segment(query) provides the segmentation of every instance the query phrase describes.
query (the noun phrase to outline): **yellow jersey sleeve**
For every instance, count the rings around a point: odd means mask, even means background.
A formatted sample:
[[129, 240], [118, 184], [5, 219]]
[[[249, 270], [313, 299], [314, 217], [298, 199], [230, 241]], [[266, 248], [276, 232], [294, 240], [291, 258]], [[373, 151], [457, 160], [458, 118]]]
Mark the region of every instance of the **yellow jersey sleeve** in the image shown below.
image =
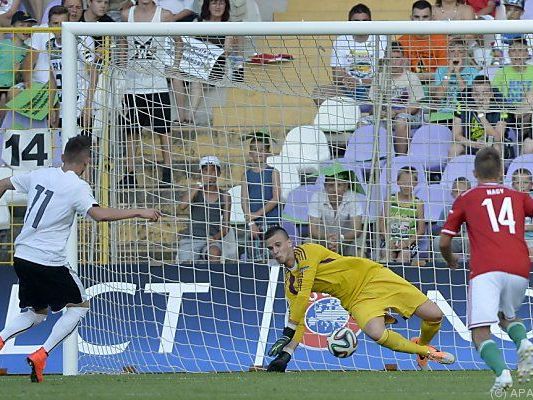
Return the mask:
[[304, 245], [295, 247], [296, 269], [295, 274], [291, 274], [297, 282], [293, 282], [291, 294], [295, 295], [290, 303], [290, 309], [289, 320], [293, 323], [297, 325], [301, 324], [307, 307], [312, 290], [318, 266], [321, 260], [322, 255], [320, 250], [323, 246]]

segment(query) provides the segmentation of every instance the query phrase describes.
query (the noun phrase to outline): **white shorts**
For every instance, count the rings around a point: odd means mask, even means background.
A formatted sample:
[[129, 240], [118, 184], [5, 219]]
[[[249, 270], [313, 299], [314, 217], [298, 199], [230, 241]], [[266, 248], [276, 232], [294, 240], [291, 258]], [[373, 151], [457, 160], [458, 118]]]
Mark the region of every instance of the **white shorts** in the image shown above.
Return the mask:
[[467, 323], [469, 329], [486, 326], [499, 322], [498, 312], [502, 312], [506, 320], [513, 320], [516, 316], [516, 312], [520, 307], [524, 300], [526, 291], [529, 285], [529, 280], [523, 277], [505, 272], [497, 271], [482, 274], [477, 276], [470, 280], [468, 290], [467, 315]]

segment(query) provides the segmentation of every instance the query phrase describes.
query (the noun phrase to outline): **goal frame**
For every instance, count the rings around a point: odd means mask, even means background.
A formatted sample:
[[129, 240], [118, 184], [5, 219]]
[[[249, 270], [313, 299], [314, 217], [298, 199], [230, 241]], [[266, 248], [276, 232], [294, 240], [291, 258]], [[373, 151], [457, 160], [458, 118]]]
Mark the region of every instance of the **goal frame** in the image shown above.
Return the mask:
[[[208, 34], [213, 35], [250, 36], [289, 35], [293, 36], [362, 34], [366, 35], [437, 34], [481, 34], [520, 33], [531, 31], [531, 22], [526, 20], [521, 21], [476, 21], [471, 24], [464, 21], [425, 21], [421, 22], [405, 21], [377, 21], [359, 22], [337, 21], [303, 22], [229, 22], [222, 24], [214, 22], [206, 22], [199, 24], [193, 22], [179, 23], [165, 22], [156, 24], [144, 22], [140, 23], [106, 23], [84, 22], [67, 22], [62, 24], [62, 91], [63, 105], [62, 134], [63, 148], [69, 139], [77, 134], [76, 106], [77, 88], [77, 36], [103, 36], [146, 35], [157, 36], [204, 35]], [[76, 330], [63, 344], [63, 375], [78, 375], [78, 336]], [[67, 247], [67, 259], [71, 267], [76, 271], [78, 262], [77, 237], [77, 224], [74, 223]]]

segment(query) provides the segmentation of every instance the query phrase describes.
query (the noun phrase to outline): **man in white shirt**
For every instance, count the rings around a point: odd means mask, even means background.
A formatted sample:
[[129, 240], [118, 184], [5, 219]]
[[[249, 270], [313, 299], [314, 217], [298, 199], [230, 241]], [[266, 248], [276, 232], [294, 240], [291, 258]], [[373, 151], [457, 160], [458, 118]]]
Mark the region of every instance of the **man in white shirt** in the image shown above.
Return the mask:
[[89, 308], [88, 298], [79, 277], [69, 268], [66, 252], [66, 245], [77, 213], [97, 221], [113, 221], [126, 219], [139, 218], [157, 222], [161, 214], [156, 209], [119, 209], [99, 207], [87, 182], [80, 179], [91, 159], [91, 138], [79, 135], [68, 140], [62, 157], [63, 166], [59, 168], [41, 168], [28, 173], [0, 180], [0, 199], [7, 190], [15, 190], [28, 194], [27, 209], [23, 227], [15, 242], [14, 266], [19, 280], [19, 306], [28, 309], [10, 321], [0, 333], [0, 351], [6, 341], [44, 321], [50, 309], [55, 313], [67, 308], [54, 326], [50, 335], [41, 348], [27, 357], [27, 361], [32, 369], [31, 378], [32, 382], [42, 382], [48, 353], [70, 335]]
[[351, 190], [350, 171], [344, 171], [325, 177], [324, 189], [313, 194], [308, 210], [310, 233], [312, 239], [334, 251], [346, 256], [356, 256], [356, 242], [361, 233], [363, 209], [356, 193]]
[[[333, 83], [347, 95], [368, 104], [365, 111], [370, 111], [368, 93], [376, 74], [379, 59], [384, 58], [387, 41], [386, 36], [362, 35], [341, 35], [334, 41], [330, 64], [332, 68]], [[371, 21], [371, 12], [369, 8], [363, 4], [358, 4], [351, 9], [349, 13], [349, 21]]]
[[[334, 40], [330, 61], [330, 65], [332, 69], [332, 85], [321, 86], [315, 89], [313, 96], [316, 104], [320, 104], [327, 98], [337, 96], [346, 96], [355, 98], [361, 102], [362, 112], [368, 112], [372, 110], [368, 97], [368, 93], [376, 74], [379, 59], [384, 58], [387, 41], [386, 36], [364, 35], [341, 35]], [[348, 12], [348, 21], [371, 21], [371, 11], [365, 4], [357, 4]]]

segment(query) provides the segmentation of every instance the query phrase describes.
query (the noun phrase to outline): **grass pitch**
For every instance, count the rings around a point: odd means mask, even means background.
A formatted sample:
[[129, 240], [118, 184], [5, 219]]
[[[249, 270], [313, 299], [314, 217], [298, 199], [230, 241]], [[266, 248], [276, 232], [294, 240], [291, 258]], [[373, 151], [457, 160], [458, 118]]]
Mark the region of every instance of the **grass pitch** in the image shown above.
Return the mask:
[[[32, 384], [26, 376], [0, 376], [0, 399], [77, 400], [96, 399], [101, 400], [144, 399], [214, 399], [218, 400], [253, 399], [305, 400], [316, 399], [324, 400], [333, 399], [359, 399], [363, 400], [414, 399], [486, 400], [491, 399], [489, 391], [494, 379], [492, 374], [488, 371], [426, 372], [380, 372], [356, 371], [352, 372], [306, 372], [278, 374], [269, 374], [262, 372], [244, 373], [193, 374], [129, 375], [91, 375], [74, 377], [46, 376], [42, 384]], [[516, 398], [520, 389], [524, 397], [527, 392], [533, 399], [533, 384], [525, 384], [519, 385], [515, 383]], [[512, 396], [510, 391], [506, 397]]]

